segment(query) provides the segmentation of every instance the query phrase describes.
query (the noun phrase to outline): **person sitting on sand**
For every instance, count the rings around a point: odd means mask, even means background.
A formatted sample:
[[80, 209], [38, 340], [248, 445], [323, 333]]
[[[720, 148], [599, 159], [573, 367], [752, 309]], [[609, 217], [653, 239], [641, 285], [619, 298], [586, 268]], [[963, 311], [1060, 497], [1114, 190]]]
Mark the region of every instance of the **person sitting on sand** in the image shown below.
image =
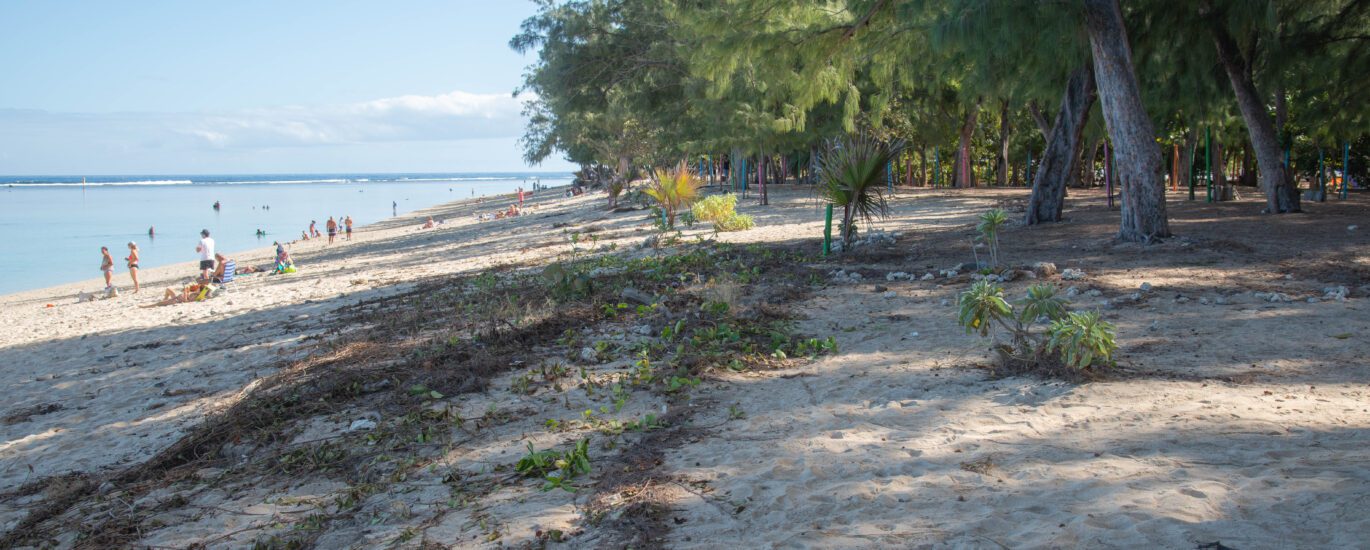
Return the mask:
[[201, 292], [208, 287], [202, 283], [193, 283], [184, 287], [179, 294], [174, 290], [170, 288], [166, 289], [164, 293], [164, 297], [161, 301], [151, 304], [139, 306], [145, 308], [164, 306], [174, 304], [191, 302], [197, 300]]
[[114, 262], [107, 247], [101, 247], [102, 259], [101, 267], [100, 268], [103, 273], [107, 289], [112, 287], [112, 273]]
[[224, 256], [222, 254], [216, 253], [215, 258], [217, 266], [211, 278], [211, 282], [217, 283], [221, 283], [223, 278], [225, 269], [228, 259]]
[[425, 229], [430, 229], [434, 227], [435, 223], [432, 217], [428, 217], [426, 223], [420, 228]]
[[293, 263], [288, 253], [282, 244], [276, 241], [276, 257], [274, 269], [276, 273], [283, 273], [288, 267], [292, 267]]

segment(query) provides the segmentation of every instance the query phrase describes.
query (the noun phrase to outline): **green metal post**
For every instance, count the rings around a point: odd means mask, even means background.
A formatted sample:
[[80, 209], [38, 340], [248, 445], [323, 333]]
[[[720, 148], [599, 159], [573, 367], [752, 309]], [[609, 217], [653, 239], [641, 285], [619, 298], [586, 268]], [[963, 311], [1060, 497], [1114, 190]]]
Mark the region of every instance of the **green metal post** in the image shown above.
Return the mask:
[[826, 207], [823, 248], [823, 253], [825, 257], [829, 255], [831, 251], [831, 238], [832, 228], [833, 204], [829, 203]]

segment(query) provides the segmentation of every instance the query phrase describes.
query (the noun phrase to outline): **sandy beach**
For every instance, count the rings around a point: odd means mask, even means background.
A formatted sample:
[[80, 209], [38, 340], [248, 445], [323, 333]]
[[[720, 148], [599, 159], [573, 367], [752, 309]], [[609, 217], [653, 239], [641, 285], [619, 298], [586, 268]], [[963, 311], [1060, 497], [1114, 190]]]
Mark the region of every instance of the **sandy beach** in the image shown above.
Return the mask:
[[[479, 222], [474, 214], [504, 208], [509, 198], [451, 203], [361, 228], [351, 242], [300, 241], [290, 246], [299, 274], [242, 276], [228, 293], [204, 302], [140, 309], [195, 273], [192, 262], [143, 271], [143, 293], [130, 295], [126, 272], [117, 275], [118, 298], [77, 304], [76, 293], [101, 289], [99, 280], [0, 296], [0, 364], [5, 375], [0, 472], [0, 520], [6, 545], [18, 547], [283, 547], [292, 541], [314, 548], [621, 547], [909, 548], [1130, 547], [1191, 548], [1216, 541], [1233, 548], [1356, 547], [1370, 536], [1370, 521], [1358, 514], [1370, 492], [1370, 343], [1370, 260], [1364, 198], [1310, 205], [1308, 216], [1261, 217], [1258, 198], [1211, 205], [1169, 197], [1175, 238], [1151, 247], [1113, 243], [1117, 217], [1098, 192], [1071, 190], [1066, 224], [1009, 228], [1003, 237], [1008, 263], [1027, 266], [1040, 261], [1084, 271], [1084, 279], [1063, 281], [1058, 273], [1004, 284], [1015, 298], [1033, 281], [1075, 288], [1075, 308], [1100, 310], [1118, 329], [1118, 367], [1091, 381], [996, 375], [984, 341], [955, 325], [953, 302], [971, 284], [970, 273], [942, 273], [974, 258], [969, 242], [976, 215], [991, 207], [1021, 208], [1026, 189], [901, 190], [891, 202], [891, 216], [875, 225], [891, 239], [823, 259], [821, 208], [806, 186], [771, 189], [770, 206], [740, 200], [740, 211], [756, 216], [756, 229], [718, 235], [702, 224], [660, 236], [645, 210], [606, 211], [602, 192], [567, 199], [558, 188], [540, 191], [517, 218]], [[448, 330], [486, 314], [423, 301], [484, 288], [473, 276], [536, 273], [551, 262], [612, 257], [654, 261], [693, 253], [707, 256], [692, 273], [658, 282], [662, 309], [608, 293], [569, 307], [526, 292], [511, 307], [504, 339]], [[653, 383], [628, 383], [669, 327], [700, 322], [699, 302], [729, 301], [738, 327], [755, 319], [782, 319], [796, 337], [834, 340], [836, 351], [672, 374], [659, 365]], [[513, 470], [529, 449], [565, 449], [589, 437], [591, 469], [571, 491], [549, 490]], [[309, 396], [320, 404], [249, 431], [208, 431], [260, 396]], [[594, 292], [638, 279], [604, 259]], [[232, 253], [239, 265], [267, 265], [271, 248]], [[737, 256], [758, 266], [703, 275]], [[470, 368], [479, 381], [453, 382], [451, 370]], [[419, 229], [430, 214], [443, 225]]]

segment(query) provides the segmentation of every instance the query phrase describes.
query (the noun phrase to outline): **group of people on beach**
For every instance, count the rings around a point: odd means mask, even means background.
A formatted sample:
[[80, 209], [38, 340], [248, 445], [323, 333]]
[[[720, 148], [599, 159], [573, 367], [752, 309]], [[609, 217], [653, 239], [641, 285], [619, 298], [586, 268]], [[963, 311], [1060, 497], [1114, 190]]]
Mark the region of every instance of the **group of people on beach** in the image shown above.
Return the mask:
[[[139, 250], [136, 242], [132, 241], [127, 243], [129, 254], [124, 258], [134, 286], [134, 293], [138, 292], [140, 288], [138, 277], [139, 259]], [[100, 269], [103, 273], [106, 284], [106, 294], [112, 294], [114, 289], [112, 282], [114, 266], [114, 261], [108, 248], [109, 247], [101, 246], [102, 261]]]
[[[326, 222], [325, 227], [327, 234], [328, 244], [333, 244], [340, 228], [340, 224], [336, 221], [334, 217], [330, 216]], [[345, 234], [345, 240], [349, 241], [352, 240], [353, 226], [353, 220], [349, 215], [339, 217], [342, 221], [341, 228]], [[308, 230], [302, 231], [301, 240], [309, 240], [312, 238], [321, 238], [322, 234], [316, 229], [317, 221], [311, 220]]]
[[[237, 275], [259, 272], [264, 270], [255, 266], [236, 266], [234, 262], [216, 250], [216, 244], [208, 229], [203, 229], [196, 247], [198, 258], [198, 275], [193, 282], [183, 286], [179, 292], [171, 288], [166, 289], [162, 300], [142, 307], [153, 307], [204, 299], [213, 284], [223, 284]], [[113, 281], [114, 261], [108, 247], [101, 247], [102, 260], [100, 268], [104, 275], [106, 285], [105, 292], [106, 297], [118, 296]], [[139, 261], [139, 249], [136, 242], [131, 241], [127, 243], [129, 254], [124, 258], [134, 286], [134, 293], [141, 291], [138, 277]], [[290, 273], [295, 271], [293, 262], [282, 244], [276, 241], [276, 256], [273, 271], [277, 273]], [[231, 265], [235, 271], [231, 274], [225, 272]], [[151, 227], [148, 234], [153, 234]]]

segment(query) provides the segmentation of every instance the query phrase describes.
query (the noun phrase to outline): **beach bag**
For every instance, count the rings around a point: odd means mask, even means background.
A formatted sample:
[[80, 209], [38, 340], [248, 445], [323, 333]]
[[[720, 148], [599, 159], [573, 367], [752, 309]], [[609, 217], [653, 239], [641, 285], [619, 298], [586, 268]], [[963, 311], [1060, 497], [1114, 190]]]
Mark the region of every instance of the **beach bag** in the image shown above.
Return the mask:
[[286, 267], [285, 268], [282, 272], [286, 274], [295, 273], [297, 272], [296, 268], [292, 265]]

